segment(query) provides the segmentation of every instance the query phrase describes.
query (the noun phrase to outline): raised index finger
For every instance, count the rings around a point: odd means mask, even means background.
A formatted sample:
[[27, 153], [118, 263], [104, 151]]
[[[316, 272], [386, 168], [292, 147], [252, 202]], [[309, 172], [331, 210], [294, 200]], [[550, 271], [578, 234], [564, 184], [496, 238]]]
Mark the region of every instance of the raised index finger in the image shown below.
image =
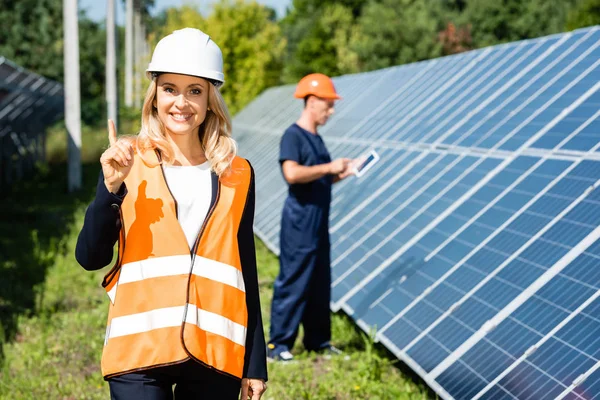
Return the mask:
[[117, 141], [117, 136], [115, 126], [113, 121], [111, 120], [113, 119], [108, 119], [108, 120], [109, 142], [111, 146], [114, 145]]

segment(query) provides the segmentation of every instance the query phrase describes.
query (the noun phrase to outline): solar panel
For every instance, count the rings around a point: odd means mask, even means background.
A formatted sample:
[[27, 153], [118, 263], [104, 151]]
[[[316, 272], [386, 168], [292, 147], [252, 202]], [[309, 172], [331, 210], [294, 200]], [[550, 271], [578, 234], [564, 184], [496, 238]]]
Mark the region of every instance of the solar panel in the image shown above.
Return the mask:
[[[600, 63], [600, 29], [593, 27], [572, 32], [497, 46], [412, 64], [335, 78], [336, 87], [344, 98], [336, 107], [336, 115], [320, 130], [333, 157], [356, 157], [374, 148], [382, 159], [360, 179], [351, 178], [335, 185], [330, 220], [332, 247], [332, 310], [344, 310], [366, 331], [376, 330], [376, 339], [417, 372], [442, 398], [521, 399], [555, 398], [578, 399], [600, 398], [600, 228]], [[280, 216], [287, 190], [277, 162], [279, 141], [284, 130], [298, 118], [303, 104], [292, 97], [294, 86], [290, 85], [267, 90], [234, 118], [234, 134], [239, 142], [241, 155], [250, 159], [257, 173], [256, 234], [277, 254]]]
[[0, 56], [0, 193], [6, 190], [14, 181], [18, 181], [39, 159], [43, 159], [44, 142], [44, 130], [62, 115], [64, 104], [62, 84], [48, 79], [27, 70]]

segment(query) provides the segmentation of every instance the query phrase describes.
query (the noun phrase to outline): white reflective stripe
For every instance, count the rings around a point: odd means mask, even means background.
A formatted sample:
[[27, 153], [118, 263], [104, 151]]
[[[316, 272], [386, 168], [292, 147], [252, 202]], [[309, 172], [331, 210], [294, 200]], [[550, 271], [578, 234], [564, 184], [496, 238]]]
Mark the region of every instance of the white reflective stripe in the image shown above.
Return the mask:
[[145, 260], [128, 263], [122, 266], [119, 280], [119, 284], [123, 284], [140, 281], [145, 279], [184, 274], [189, 274], [191, 265], [191, 255], [181, 255], [161, 257], [151, 258]]
[[200, 256], [196, 256], [194, 262], [193, 270], [192, 271], [194, 275], [202, 277], [228, 285], [238, 289], [243, 292], [245, 292], [245, 287], [242, 272], [236, 268], [230, 265], [206, 258]]
[[107, 294], [113, 305], [115, 301], [115, 300], [118, 283], [118, 281], [108, 292], [107, 290]]
[[106, 346], [108, 342], [109, 338], [110, 330], [110, 326], [111, 328], [110, 322], [107, 326], [105, 333], [104, 346]]
[[[113, 318], [107, 330], [107, 335], [108, 339], [134, 334], [144, 333], [156, 329], [181, 326], [184, 316], [184, 306], [176, 306], [125, 316]], [[189, 304], [185, 321], [189, 323], [193, 324], [206, 331], [226, 338], [240, 345], [245, 345], [246, 333], [246, 328], [242, 325], [236, 323], [220, 315], [197, 308], [195, 305]]]
[[186, 317], [186, 323], [194, 324], [203, 330], [226, 338], [244, 347], [246, 338], [246, 327], [217, 314], [205, 310], [199, 309], [193, 304], [188, 304], [188, 309]]
[[[124, 264], [122, 267], [118, 284], [130, 283], [152, 278], [189, 274], [191, 267], [191, 256], [186, 254], [173, 256], [159, 257]], [[236, 288], [245, 292], [244, 280], [241, 271], [230, 265], [196, 255], [192, 272], [195, 275], [219, 282]]]
[[110, 322], [110, 330], [108, 334], [109, 339], [128, 335], [146, 332], [156, 329], [179, 326], [181, 325], [183, 320], [184, 306], [163, 308], [141, 313], [118, 317], [113, 318]]

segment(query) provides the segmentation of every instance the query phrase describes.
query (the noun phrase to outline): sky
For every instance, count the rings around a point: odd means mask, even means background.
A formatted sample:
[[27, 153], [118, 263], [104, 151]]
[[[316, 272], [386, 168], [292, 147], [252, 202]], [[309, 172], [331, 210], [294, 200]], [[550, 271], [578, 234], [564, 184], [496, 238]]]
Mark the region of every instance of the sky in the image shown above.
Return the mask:
[[[156, 14], [166, 8], [173, 7], [177, 7], [183, 5], [190, 5], [198, 7], [204, 14], [209, 12], [211, 3], [218, 1], [216, 0], [155, 0], [155, 7], [151, 10], [151, 14]], [[79, 8], [85, 10], [88, 17], [95, 21], [104, 21], [106, 14], [106, 1], [100, 0], [79, 0]], [[286, 7], [290, 5], [292, 0], [257, 0], [258, 3], [266, 5], [276, 10], [278, 17], [282, 17], [285, 13]], [[124, 24], [124, 5], [122, 0], [115, 0], [117, 18], [117, 22], [120, 26]]]

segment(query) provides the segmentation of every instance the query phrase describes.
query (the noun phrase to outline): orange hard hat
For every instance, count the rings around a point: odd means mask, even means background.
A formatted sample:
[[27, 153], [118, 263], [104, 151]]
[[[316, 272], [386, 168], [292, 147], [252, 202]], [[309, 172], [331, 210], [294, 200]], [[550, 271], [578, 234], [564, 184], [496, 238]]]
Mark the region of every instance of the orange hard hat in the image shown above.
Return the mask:
[[336, 91], [332, 80], [326, 75], [318, 73], [313, 73], [302, 78], [297, 85], [294, 97], [299, 98], [304, 98], [309, 95], [313, 95], [325, 99], [341, 99], [341, 96], [338, 95]]

